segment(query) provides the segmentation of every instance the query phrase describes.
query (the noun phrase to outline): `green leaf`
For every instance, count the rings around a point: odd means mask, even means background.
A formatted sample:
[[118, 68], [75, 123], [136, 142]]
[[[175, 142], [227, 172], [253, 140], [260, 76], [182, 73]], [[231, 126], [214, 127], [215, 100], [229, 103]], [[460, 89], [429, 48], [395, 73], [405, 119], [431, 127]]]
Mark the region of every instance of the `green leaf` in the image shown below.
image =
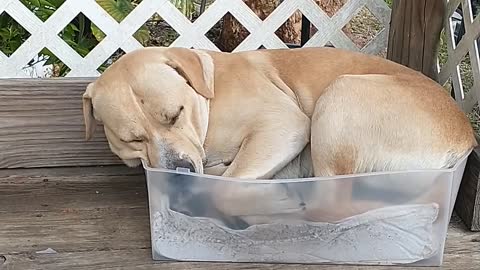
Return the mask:
[[76, 51], [83, 57], [85, 57], [89, 52], [90, 51], [86, 48], [82, 48], [84, 47], [77, 46]]
[[191, 19], [195, 11], [193, 0], [170, 0], [187, 18]]
[[40, 53], [40, 55], [47, 56], [47, 60], [44, 64], [44, 66], [47, 65], [51, 65], [55, 64], [62, 63], [55, 55], [51, 53], [48, 49], [44, 48]]
[[66, 0], [48, 0], [48, 2], [50, 2], [55, 8], [59, 8]]
[[42, 56], [46, 57], [44, 56], [48, 57], [48, 59], [55, 57], [47, 48], [42, 49], [39, 53], [39, 56]]
[[134, 35], [135, 38], [144, 46], [146, 46], [148, 41], [149, 41], [150, 37], [150, 33], [149, 29], [145, 26], [142, 26]]
[[63, 63], [58, 65], [60, 68], [59, 76], [61, 77], [65, 76], [68, 71], [69, 67], [64, 64]]
[[11, 48], [12, 46], [13, 50], [15, 50], [19, 47], [21, 46], [22, 42], [21, 40], [17, 39], [13, 39], [12, 41], [11, 39], [10, 46]]
[[101, 65], [97, 70], [101, 73], [103, 73], [106, 69], [108, 66], [107, 67], [104, 63], [104, 65]]
[[38, 0], [41, 6], [44, 7], [55, 7], [55, 5], [50, 2], [51, 1], [43, 0]]
[[66, 29], [67, 29], [73, 33], [74, 32], [80, 32], [79, 28], [74, 24], [72, 23], [68, 25], [67, 25]]
[[100, 41], [104, 39], [105, 38], [105, 34], [97, 27], [93, 24], [91, 25], [91, 29], [93, 36], [97, 39], [95, 40]]
[[[58, 6], [51, 2], [53, 1], [43, 0], [37, 0], [39, 1], [41, 6], [44, 7], [57, 9], [60, 6]], [[62, 5], [63, 3], [66, 0], [62, 0]]]
[[29, 5], [29, 4], [28, 0], [19, 0], [21, 3], [28, 7]]
[[39, 9], [36, 13], [37, 17], [38, 15], [42, 21], [44, 21], [50, 17], [55, 11], [50, 9]]
[[49, 56], [46, 62], [44, 62], [44, 66], [52, 65], [57, 64], [59, 60], [55, 57]]
[[75, 49], [77, 45], [78, 44], [74, 41], [70, 39], [64, 41], [70, 46]]
[[16, 37], [21, 35], [20, 31], [22, 31], [18, 28], [15, 28], [12, 27], [8, 28], [10, 32], [11, 37]]
[[95, 47], [97, 43], [92, 39], [84, 37], [80, 37], [78, 41], [75, 45], [76, 46], [71, 46], [83, 57], [84, 57]]
[[4, 28], [0, 28], [0, 37], [2, 37], [2, 39], [7, 40], [10, 36], [10, 31], [8, 29]]
[[41, 7], [41, 5], [39, 1], [40, 0], [30, 0], [31, 4], [35, 6], [36, 7]]
[[110, 15], [118, 22], [122, 21], [134, 8], [135, 7], [131, 4], [130, 0], [96, 0], [97, 4], [98, 4]]

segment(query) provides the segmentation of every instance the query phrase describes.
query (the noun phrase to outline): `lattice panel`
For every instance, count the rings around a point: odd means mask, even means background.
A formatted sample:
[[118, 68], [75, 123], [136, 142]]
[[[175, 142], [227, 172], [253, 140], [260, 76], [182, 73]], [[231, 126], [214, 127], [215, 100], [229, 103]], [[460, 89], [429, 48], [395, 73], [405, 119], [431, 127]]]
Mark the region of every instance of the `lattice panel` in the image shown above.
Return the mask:
[[[0, 0], [0, 13], [6, 12], [32, 35], [9, 57], [0, 52], [0, 77], [29, 77], [22, 70], [43, 48], [47, 48], [72, 70], [65, 76], [72, 77], [97, 76], [101, 73], [97, 70], [113, 53], [119, 50], [127, 52], [143, 47], [132, 35], [156, 12], [180, 35], [170, 46], [219, 50], [205, 35], [228, 11], [249, 31], [250, 35], [238, 45], [234, 51], [255, 50], [262, 46], [266, 48], [288, 48], [274, 32], [297, 10], [305, 15], [318, 31], [312, 36], [304, 46], [323, 46], [329, 42], [334, 46], [367, 53], [377, 54], [386, 48], [390, 14], [390, 10], [383, 0], [350, 0], [331, 18], [312, 0], [285, 0], [262, 22], [242, 0], [215, 0], [202, 15], [193, 22], [189, 20], [168, 0], [143, 0], [120, 24], [115, 20], [93, 0], [68, 0], [52, 15], [44, 23], [18, 0]], [[81, 12], [105, 34], [105, 38], [83, 58], [57, 35], [66, 26]], [[365, 6], [384, 27], [360, 50], [341, 29]]]
[[[470, 112], [474, 108], [480, 97], [480, 60], [479, 56], [480, 36], [480, 14], [474, 14], [472, 10], [472, 5], [473, 1], [469, 0], [445, 0], [447, 5], [447, 17], [445, 21], [445, 39], [447, 47], [448, 55], [447, 61], [442, 66], [438, 65], [439, 75], [439, 81], [442, 85], [448, 83], [451, 79], [451, 84], [455, 95], [455, 99], [465, 112]], [[454, 32], [454, 19], [453, 17], [455, 10], [460, 6], [463, 12], [463, 18], [465, 33], [460, 41], [456, 42]], [[465, 67], [471, 70], [467, 71], [469, 76], [468, 81], [463, 75]], [[470, 84], [467, 90], [466, 83]], [[467, 60], [466, 64], [462, 63]]]

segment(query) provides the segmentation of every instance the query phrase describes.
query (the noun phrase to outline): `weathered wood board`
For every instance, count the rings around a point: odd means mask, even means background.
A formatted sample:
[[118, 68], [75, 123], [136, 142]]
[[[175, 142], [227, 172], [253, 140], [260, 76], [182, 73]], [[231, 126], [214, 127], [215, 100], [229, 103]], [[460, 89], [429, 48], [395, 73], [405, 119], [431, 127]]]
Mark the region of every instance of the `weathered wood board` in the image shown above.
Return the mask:
[[[0, 170], [0, 269], [150, 269], [275, 269], [279, 270], [296, 269], [372, 269], [371, 267], [298, 265], [203, 263], [189, 263], [181, 262], [161, 263], [152, 261], [151, 256], [150, 232], [146, 186], [142, 170], [125, 168], [125, 166], [107, 166], [103, 167]], [[480, 235], [468, 231], [457, 217], [453, 217], [448, 234], [443, 269], [477, 269], [480, 264]], [[56, 254], [40, 254], [36, 252], [52, 248]], [[375, 269], [400, 269], [397, 267], [375, 267]], [[408, 268], [413, 270], [427, 268]]]
[[389, 37], [388, 44], [387, 58], [421, 72], [435, 80], [438, 75], [435, 68], [440, 37], [440, 33], [443, 27], [443, 17], [446, 5], [444, 1], [432, 0], [418, 0], [414, 1], [404, 0], [395, 0], [393, 4]]
[[[85, 141], [82, 107], [82, 95], [86, 86], [92, 79], [80, 79], [63, 78], [38, 80], [28, 79], [0, 79], [0, 169], [13, 168], [80, 166], [113, 165], [121, 163], [117, 157], [112, 154], [104, 136], [103, 127], [99, 125], [92, 141]], [[480, 205], [479, 178], [480, 158], [471, 157], [467, 166], [465, 176], [457, 199], [456, 210], [471, 230], [480, 230]]]
[[85, 142], [85, 132], [82, 109], [82, 95], [91, 79], [46, 79], [42, 80], [30, 79], [1, 79], [0, 84], [0, 168], [76, 166], [118, 164], [119, 160], [111, 152], [104, 136], [103, 127], [98, 127], [94, 139], [90, 142]]

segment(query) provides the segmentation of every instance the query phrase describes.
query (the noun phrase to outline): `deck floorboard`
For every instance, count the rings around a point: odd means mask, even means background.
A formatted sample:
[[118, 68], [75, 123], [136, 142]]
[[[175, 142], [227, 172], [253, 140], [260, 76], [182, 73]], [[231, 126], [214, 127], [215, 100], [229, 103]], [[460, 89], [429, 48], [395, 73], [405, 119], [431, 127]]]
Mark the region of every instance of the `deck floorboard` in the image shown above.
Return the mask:
[[[150, 232], [146, 186], [143, 172], [138, 169], [130, 169], [123, 166], [107, 166], [103, 167], [80, 167], [37, 169], [16, 169], [0, 170], [0, 269], [108, 269], [112, 268], [139, 269], [259, 269], [275, 269], [279, 270], [296, 269], [372, 269], [371, 267], [268, 264], [189, 263], [171, 262], [154, 262], [151, 258]], [[443, 269], [477, 269], [480, 264], [480, 233], [474, 233], [467, 230], [458, 217], [453, 216], [449, 229], [444, 259]], [[56, 254], [46, 254], [36, 253], [49, 248], [55, 250]], [[380, 266], [373, 269], [400, 269], [397, 267], [386, 267]]]

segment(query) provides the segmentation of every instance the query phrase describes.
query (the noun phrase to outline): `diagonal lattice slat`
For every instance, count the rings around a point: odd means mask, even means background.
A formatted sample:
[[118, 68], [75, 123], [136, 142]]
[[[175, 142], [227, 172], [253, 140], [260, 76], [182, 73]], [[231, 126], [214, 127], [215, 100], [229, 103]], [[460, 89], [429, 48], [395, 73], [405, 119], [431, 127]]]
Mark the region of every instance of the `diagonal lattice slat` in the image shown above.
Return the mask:
[[[213, 50], [220, 50], [205, 35], [226, 13], [230, 13], [251, 33], [234, 51], [254, 50], [263, 45], [266, 48], [288, 48], [274, 32], [298, 10], [319, 30], [304, 46], [323, 46], [330, 41], [334, 46], [374, 54], [381, 52], [386, 46], [390, 14], [390, 10], [383, 0], [363, 0], [349, 1], [331, 18], [312, 0], [285, 0], [262, 22], [242, 0], [216, 0], [209, 7], [194, 23], [190, 21], [168, 0], [143, 0], [120, 24], [115, 20], [93, 0], [66, 0], [53, 15], [43, 22], [18, 0], [1, 0], [0, 5], [0, 13], [6, 12], [32, 35], [9, 57], [0, 52], [0, 78], [28, 77], [22, 70], [43, 48], [47, 48], [72, 70], [66, 76], [71, 77], [99, 76], [97, 69], [118, 49], [128, 52], [143, 47], [132, 35], [157, 12], [180, 36], [170, 45], [180, 47], [190, 47]], [[83, 58], [57, 35], [66, 26], [81, 12], [105, 34], [105, 38]], [[362, 7], [367, 7], [383, 25], [383, 29], [361, 50], [341, 30]]]
[[[472, 11], [472, 4], [471, 0], [445, 0], [447, 7], [447, 17], [445, 20], [445, 28], [448, 56], [447, 61], [442, 68], [438, 67], [439, 71], [439, 84], [445, 84], [450, 78], [455, 92], [455, 99], [465, 112], [470, 112], [478, 101], [480, 97], [480, 71], [479, 42], [476, 41], [480, 39], [480, 15], [474, 19], [474, 15]], [[459, 67], [460, 63], [467, 53], [470, 57], [470, 62], [474, 80], [472, 91], [465, 95], [464, 89]], [[462, 5], [465, 33], [459, 43], [455, 45], [452, 20], [450, 18], [460, 3]]]
[[[319, 31], [304, 46], [323, 46], [330, 41], [334, 46], [359, 51], [353, 42], [341, 30], [344, 25], [348, 23], [358, 10], [366, 6], [383, 25], [384, 29], [368, 44], [360, 50], [369, 53], [378, 53], [386, 47], [390, 11], [383, 0], [366, 0], [348, 1], [332, 19], [312, 0], [284, 0], [269, 17], [262, 21], [255, 14], [242, 0], [216, 0], [195, 22], [191, 22], [168, 0], [143, 0], [120, 24], [115, 20], [93, 0], [68, 0], [50, 17], [44, 23], [39, 19], [18, 0], [1, 0], [0, 5], [0, 13], [5, 11], [32, 35], [9, 57], [0, 52], [0, 77], [27, 77], [22, 68], [44, 48], [48, 49], [72, 70], [66, 76], [71, 77], [98, 76], [97, 68], [101, 65], [118, 49], [129, 52], [142, 46], [132, 35], [155, 13], [159, 14], [180, 36], [170, 46], [199, 48], [219, 51], [218, 49], [205, 35], [228, 11], [251, 33], [234, 51], [254, 50], [263, 45], [266, 48], [288, 48], [274, 32], [297, 10], [303, 13]], [[83, 58], [58, 36], [59, 32], [76, 17], [81, 12], [87, 17], [100, 29], [106, 34], [105, 38], [87, 55]]]

